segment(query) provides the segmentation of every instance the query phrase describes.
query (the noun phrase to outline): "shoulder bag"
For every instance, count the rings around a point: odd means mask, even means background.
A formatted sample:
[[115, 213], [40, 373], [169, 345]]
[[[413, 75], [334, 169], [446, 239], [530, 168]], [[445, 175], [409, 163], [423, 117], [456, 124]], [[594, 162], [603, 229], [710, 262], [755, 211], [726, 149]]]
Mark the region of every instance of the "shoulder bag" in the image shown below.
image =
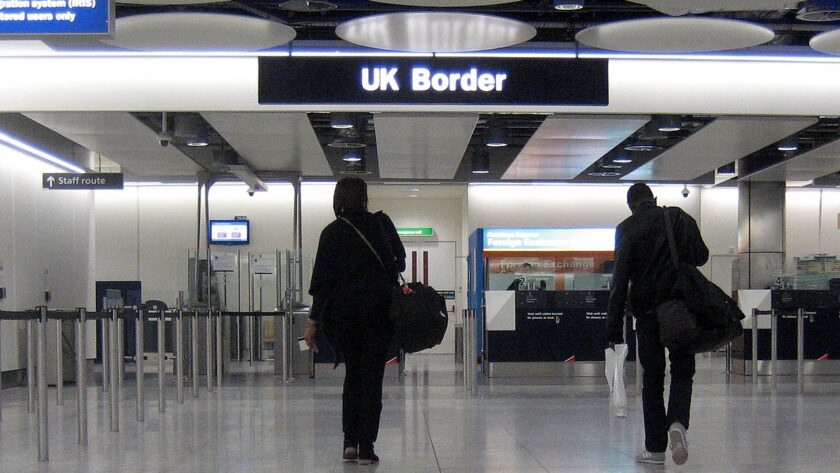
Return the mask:
[[[412, 353], [433, 347], [441, 343], [443, 339], [448, 326], [448, 314], [444, 298], [432, 287], [418, 282], [406, 283], [402, 275], [398, 273], [402, 285], [394, 287], [389, 314], [401, 349], [407, 353]], [[352, 227], [369, 248], [379, 262], [383, 269], [387, 271], [387, 267], [378, 253], [361, 231], [346, 218], [339, 217], [346, 223]]]
[[693, 265], [679, 261], [671, 223], [667, 209], [662, 208], [668, 241], [670, 256], [676, 275], [669, 299], [658, 305], [656, 311], [660, 332], [660, 339], [663, 345], [671, 350], [694, 353], [713, 351], [734, 339], [743, 333], [741, 322], [745, 317], [734, 300], [708, 279]]

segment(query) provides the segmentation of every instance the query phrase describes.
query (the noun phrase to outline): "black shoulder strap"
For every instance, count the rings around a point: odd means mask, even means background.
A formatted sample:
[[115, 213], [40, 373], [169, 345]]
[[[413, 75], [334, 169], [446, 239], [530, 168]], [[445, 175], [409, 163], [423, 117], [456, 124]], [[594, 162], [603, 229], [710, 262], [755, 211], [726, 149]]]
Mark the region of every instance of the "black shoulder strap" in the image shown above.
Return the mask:
[[671, 259], [673, 265], [675, 269], [679, 269], [679, 260], [676, 248], [672, 225], [671, 224], [667, 209], [667, 207], [663, 207], [662, 209], [666, 230], [667, 237], [670, 251]]
[[376, 258], [384, 270], [385, 269], [387, 272], [387, 269], [378, 253], [369, 241], [359, 229], [351, 222], [343, 216], [339, 216], [339, 220], [340, 219], [352, 227], [363, 241], [364, 241]]

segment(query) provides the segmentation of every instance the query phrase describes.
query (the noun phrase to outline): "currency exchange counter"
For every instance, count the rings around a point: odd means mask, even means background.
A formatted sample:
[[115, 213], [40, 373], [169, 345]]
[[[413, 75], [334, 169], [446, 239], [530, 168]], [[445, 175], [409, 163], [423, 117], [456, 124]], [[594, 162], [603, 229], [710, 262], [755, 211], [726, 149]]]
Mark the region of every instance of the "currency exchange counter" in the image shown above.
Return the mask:
[[[568, 291], [522, 290], [516, 291], [486, 291], [486, 356], [488, 375], [494, 377], [604, 376], [604, 350], [607, 346], [606, 321], [609, 291]], [[627, 340], [630, 345], [628, 362], [635, 360], [635, 338], [629, 324]], [[633, 373], [633, 363], [627, 363], [627, 371]]]

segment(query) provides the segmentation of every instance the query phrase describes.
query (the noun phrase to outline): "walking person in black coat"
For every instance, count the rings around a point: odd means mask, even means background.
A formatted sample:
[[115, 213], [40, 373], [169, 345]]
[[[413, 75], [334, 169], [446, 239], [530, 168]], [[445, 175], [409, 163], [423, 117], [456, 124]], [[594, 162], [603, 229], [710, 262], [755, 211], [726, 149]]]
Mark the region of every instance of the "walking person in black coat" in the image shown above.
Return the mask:
[[679, 261], [698, 266], [704, 265], [710, 256], [694, 219], [677, 207], [662, 208], [656, 206], [656, 201], [649, 187], [641, 182], [630, 187], [627, 196], [627, 202], [632, 214], [617, 227], [615, 261], [608, 311], [607, 336], [611, 344], [623, 343], [624, 314], [629, 284], [630, 306], [636, 321], [639, 357], [643, 370], [643, 408], [645, 435], [645, 447], [635, 460], [641, 463], [663, 464], [669, 440], [673, 459], [676, 464], [684, 464], [688, 456], [686, 434], [689, 424], [691, 398], [695, 371], [695, 356], [691, 353], [669, 350], [671, 381], [667, 412], [664, 405], [665, 349], [660, 341], [656, 306], [668, 299], [676, 274], [671, 260], [663, 212], [667, 212], [672, 225]]
[[333, 207], [337, 219], [322, 230], [314, 264], [309, 293], [313, 296], [310, 322], [304, 337], [310, 348], [316, 349], [315, 333], [321, 330], [336, 351], [336, 357], [343, 358], [346, 369], [342, 399], [342, 418], [344, 438], [343, 460], [363, 464], [378, 463], [379, 459], [374, 450], [382, 408], [382, 387], [388, 347], [393, 333], [389, 312], [393, 288], [398, 285], [398, 273], [405, 270], [405, 251], [390, 217], [381, 212], [372, 213], [367, 210], [368, 200], [366, 183], [360, 178], [344, 178], [336, 184]]

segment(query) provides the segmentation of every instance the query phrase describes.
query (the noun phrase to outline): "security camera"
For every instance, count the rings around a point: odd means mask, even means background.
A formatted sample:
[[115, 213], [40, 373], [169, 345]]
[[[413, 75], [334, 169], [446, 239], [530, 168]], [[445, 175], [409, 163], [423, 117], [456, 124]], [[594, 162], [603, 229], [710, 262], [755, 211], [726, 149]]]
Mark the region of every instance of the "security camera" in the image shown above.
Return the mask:
[[255, 193], [255, 189], [251, 187], [249, 187], [247, 191], [248, 195], [251, 197], [253, 197]]
[[160, 132], [158, 138], [160, 146], [165, 147], [169, 145], [173, 138], [173, 137], [172, 133], [166, 130]]
[[687, 198], [688, 197], [690, 192], [686, 185], [684, 187], [681, 192], [682, 196], [685, 198]]

